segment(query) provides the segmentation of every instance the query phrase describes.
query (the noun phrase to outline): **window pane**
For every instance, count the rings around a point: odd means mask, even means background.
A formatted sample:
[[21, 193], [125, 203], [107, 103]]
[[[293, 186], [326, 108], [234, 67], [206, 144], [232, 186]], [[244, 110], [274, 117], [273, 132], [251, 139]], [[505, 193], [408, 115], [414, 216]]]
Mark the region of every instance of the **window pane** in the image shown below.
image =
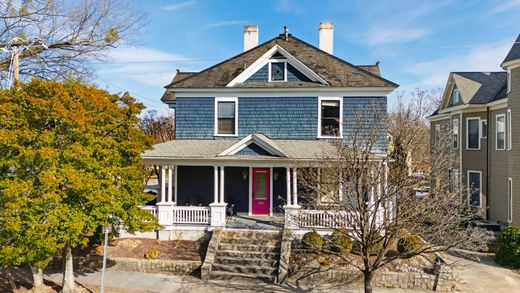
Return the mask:
[[502, 115], [501, 117], [497, 117], [497, 132], [504, 132], [505, 130], [504, 118]]
[[468, 125], [468, 148], [472, 148], [476, 149], [479, 148], [479, 120], [473, 119], [467, 121]]
[[469, 188], [470, 196], [469, 201], [470, 205], [475, 206], [480, 206], [480, 187], [481, 189], [480, 182], [480, 173], [470, 172], [469, 175]]
[[267, 199], [267, 172], [263, 171], [256, 171], [255, 176], [255, 199], [258, 200], [263, 200]]
[[218, 133], [221, 134], [235, 134], [235, 120], [234, 118], [228, 119], [230, 118], [219, 118], [218, 121]]
[[453, 148], [457, 149], [458, 148], [459, 136], [459, 121], [458, 119], [454, 119], [452, 122], [453, 141]]
[[218, 117], [221, 118], [234, 118], [235, 116], [235, 102], [218, 102]]
[[482, 121], [482, 138], [487, 138], [487, 131], [488, 133], [487, 125], [487, 121]]
[[285, 80], [285, 63], [283, 62], [276, 62], [271, 63], [271, 80], [276, 81], [281, 81]]
[[340, 136], [340, 101], [321, 101], [321, 134], [327, 136]]

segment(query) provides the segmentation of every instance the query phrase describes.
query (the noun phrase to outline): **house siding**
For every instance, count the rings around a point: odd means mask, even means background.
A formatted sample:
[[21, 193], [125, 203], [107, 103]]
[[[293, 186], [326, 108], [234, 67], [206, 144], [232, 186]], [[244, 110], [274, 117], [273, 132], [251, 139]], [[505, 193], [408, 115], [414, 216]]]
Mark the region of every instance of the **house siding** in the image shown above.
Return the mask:
[[248, 78], [245, 82], [268, 82], [268, 68], [269, 64], [266, 64], [260, 69]]
[[[508, 95], [509, 108], [511, 109], [511, 124], [516, 127], [512, 127], [512, 148], [509, 152], [509, 163], [508, 167], [510, 176], [513, 180], [513, 211], [512, 224], [518, 226], [520, 225], [520, 68], [511, 69], [511, 91]], [[507, 177], [506, 180], [506, 187], [507, 185]], [[507, 204], [507, 197], [506, 202]]]
[[500, 109], [491, 111], [490, 112], [488, 123], [490, 144], [489, 161], [490, 161], [489, 170], [489, 185], [490, 183], [489, 205], [490, 219], [503, 222], [507, 222], [507, 179], [509, 174], [508, 169], [508, 156], [509, 151], [503, 150], [496, 150], [496, 114], [506, 114], [507, 108]]
[[[316, 140], [318, 135], [318, 97], [238, 97], [238, 138], [242, 138], [252, 133], [261, 133], [273, 139], [283, 139]], [[381, 149], [386, 149], [386, 117], [387, 101], [386, 97], [344, 97], [343, 102], [343, 132], [345, 139], [356, 133], [368, 134], [376, 127], [375, 132], [380, 138], [376, 146]], [[176, 139], [236, 139], [236, 137], [214, 137], [214, 98], [186, 97], [177, 97], [176, 120]]]

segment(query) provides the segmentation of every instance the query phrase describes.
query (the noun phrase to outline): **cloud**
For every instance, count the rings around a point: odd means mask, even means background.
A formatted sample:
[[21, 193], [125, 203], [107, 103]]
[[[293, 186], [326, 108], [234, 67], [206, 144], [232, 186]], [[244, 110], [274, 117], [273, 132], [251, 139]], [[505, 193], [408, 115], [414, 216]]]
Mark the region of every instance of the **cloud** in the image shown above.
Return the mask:
[[208, 28], [212, 28], [219, 27], [236, 25], [248, 23], [248, 21], [244, 20], [223, 20], [225, 21], [220, 21], [212, 23], [209, 24], [204, 27]]
[[389, 45], [391, 44], [408, 42], [422, 38], [428, 35], [430, 33], [426, 30], [415, 28], [393, 27], [375, 27], [370, 30], [366, 35], [365, 33], [365, 39], [368, 45], [373, 46]]
[[493, 15], [505, 12], [511, 12], [511, 10], [513, 10], [520, 9], [520, 0], [509, 0], [496, 4], [495, 4], [489, 13]]
[[163, 7], [162, 9], [165, 10], [170, 11], [174, 11], [189, 7], [194, 5], [198, 2], [194, 0], [190, 0], [190, 1], [181, 2]]
[[444, 87], [447, 79], [450, 72], [473, 71], [485, 72], [490, 71], [502, 71], [500, 64], [512, 46], [511, 39], [504, 39], [497, 41], [483, 44], [475, 45], [470, 49], [455, 55], [441, 57], [437, 59], [408, 66], [405, 70], [419, 78], [419, 81], [413, 85], [422, 88]]

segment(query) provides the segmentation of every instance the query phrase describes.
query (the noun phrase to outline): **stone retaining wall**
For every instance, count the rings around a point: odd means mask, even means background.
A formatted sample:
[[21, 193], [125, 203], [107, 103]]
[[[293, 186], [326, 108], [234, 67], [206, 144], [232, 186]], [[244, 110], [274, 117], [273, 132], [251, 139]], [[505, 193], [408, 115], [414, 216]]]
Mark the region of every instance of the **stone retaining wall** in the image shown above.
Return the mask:
[[140, 259], [126, 258], [109, 258], [113, 263], [111, 268], [124, 271], [131, 271], [149, 273], [157, 273], [181, 275], [186, 275], [195, 274], [201, 266], [201, 262], [197, 261], [168, 260], [163, 260], [159, 259], [153, 260]]

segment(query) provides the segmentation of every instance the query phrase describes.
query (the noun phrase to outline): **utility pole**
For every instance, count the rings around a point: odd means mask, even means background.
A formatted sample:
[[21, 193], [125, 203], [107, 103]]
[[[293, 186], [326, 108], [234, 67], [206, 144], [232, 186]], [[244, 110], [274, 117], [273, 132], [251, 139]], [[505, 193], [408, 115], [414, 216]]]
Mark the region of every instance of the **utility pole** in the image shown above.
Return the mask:
[[13, 64], [14, 80], [15, 82], [19, 81], [19, 45], [17, 44], [13, 46]]

